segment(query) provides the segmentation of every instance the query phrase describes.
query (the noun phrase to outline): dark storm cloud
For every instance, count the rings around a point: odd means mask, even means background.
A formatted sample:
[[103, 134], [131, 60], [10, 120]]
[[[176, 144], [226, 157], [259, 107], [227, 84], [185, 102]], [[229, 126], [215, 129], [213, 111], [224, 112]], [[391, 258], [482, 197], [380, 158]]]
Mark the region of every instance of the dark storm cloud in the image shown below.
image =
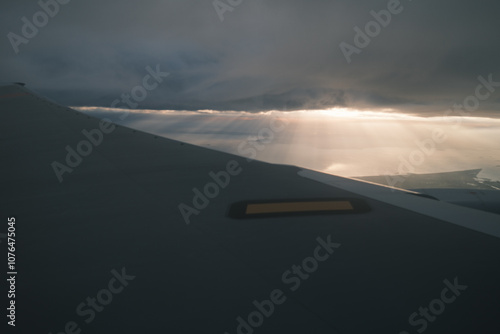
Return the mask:
[[[187, 0], [134, 2], [108, 1], [73, 1], [59, 7], [59, 12], [26, 44], [19, 45], [19, 54], [15, 53], [6, 35], [11, 31], [21, 36], [22, 16], [31, 19], [40, 8], [36, 1], [16, 1], [2, 4], [0, 29], [2, 34], [0, 81], [27, 81], [28, 86], [64, 103], [108, 106], [116, 97], [142, 82], [147, 66], [154, 67], [158, 64], [171, 75], [141, 103], [141, 107], [185, 109], [231, 109], [240, 110], [324, 108], [337, 106], [395, 108], [431, 114], [441, 112], [453, 103], [460, 103], [469, 95], [473, 94], [478, 82], [477, 77], [492, 74], [495, 81], [500, 81], [500, 24], [497, 17], [500, 7], [497, 1], [486, 0], [481, 2], [444, 0], [439, 2], [427, 0], [401, 1], [402, 12], [392, 16], [391, 22], [358, 54], [353, 54], [350, 65], [338, 45], [343, 42], [354, 45], [354, 25], [364, 29], [365, 24], [373, 19], [369, 11], [386, 9], [389, 1], [247, 0], [224, 14], [221, 22], [212, 2]], [[493, 112], [499, 109], [499, 87], [489, 99], [481, 102], [478, 112]]]

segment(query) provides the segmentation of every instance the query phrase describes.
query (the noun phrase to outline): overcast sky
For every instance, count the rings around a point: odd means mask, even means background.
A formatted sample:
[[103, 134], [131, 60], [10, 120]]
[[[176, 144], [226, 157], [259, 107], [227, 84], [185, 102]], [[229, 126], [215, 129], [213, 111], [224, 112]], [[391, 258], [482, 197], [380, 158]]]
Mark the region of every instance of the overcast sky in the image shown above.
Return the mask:
[[[141, 108], [259, 110], [319, 109], [340, 106], [356, 108], [390, 108], [429, 115], [440, 114], [455, 103], [463, 103], [468, 96], [475, 94], [479, 76], [500, 83], [500, 2], [491, 0], [478, 2], [458, 0], [402, 0], [386, 26], [372, 33], [371, 42], [349, 56], [349, 63], [339, 45], [343, 42], [355, 46], [355, 25], [365, 30], [365, 25], [375, 19], [370, 12], [385, 10], [391, 1], [283, 0], [246, 0], [224, 12], [223, 7], [229, 0], [219, 0], [219, 13], [211, 0], [115, 1], [73, 0], [59, 7], [59, 11], [43, 26], [43, 15], [34, 16], [42, 23], [36, 35], [19, 43], [13, 34], [23, 38], [23, 16], [33, 23], [33, 17], [41, 8], [37, 1], [2, 1], [0, 8], [0, 28], [2, 36], [0, 48], [0, 81], [23, 81], [29, 87], [65, 104], [110, 106], [113, 100], [142, 83], [148, 66], [171, 74], [139, 104]], [[500, 109], [500, 86], [474, 109], [474, 115], [496, 115]], [[484, 87], [480, 92], [484, 95], [490, 92]]]

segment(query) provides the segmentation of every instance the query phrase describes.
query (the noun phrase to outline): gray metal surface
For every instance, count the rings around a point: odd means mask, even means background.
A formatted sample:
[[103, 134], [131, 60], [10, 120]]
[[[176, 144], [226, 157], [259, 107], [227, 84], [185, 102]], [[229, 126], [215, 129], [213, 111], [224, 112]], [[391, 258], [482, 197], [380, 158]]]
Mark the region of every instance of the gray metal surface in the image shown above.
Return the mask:
[[[24, 88], [13, 85], [0, 87], [1, 219], [0, 233], [7, 233], [7, 217], [15, 217], [17, 242], [16, 327], [5, 326], [10, 332], [23, 333], [288, 333], [498, 333], [500, 308], [500, 240], [495, 237], [298, 176], [296, 167], [266, 164], [120, 127], [103, 136], [102, 142], [59, 182], [51, 165], [53, 161], [64, 162], [67, 144], [74, 148], [85, 138], [81, 131], [99, 128], [99, 120], [39, 98]], [[337, 198], [363, 198], [371, 208], [371, 212], [356, 214], [298, 216], [240, 220], [227, 217], [229, 205], [242, 200]], [[225, 170], [229, 161], [236, 161], [241, 169], [217, 195], [186, 224], [179, 210], [180, 203], [192, 206], [193, 188], [201, 189], [212, 180], [208, 173]], [[2, 279], [2, 326], [6, 324], [4, 295], [8, 288]], [[310, 272], [293, 273], [293, 265], [305, 265]], [[97, 298], [93, 314], [86, 298]], [[6, 255], [5, 239], [0, 246]], [[436, 312], [418, 310], [430, 307]], [[328, 240], [335, 244], [328, 249]]]

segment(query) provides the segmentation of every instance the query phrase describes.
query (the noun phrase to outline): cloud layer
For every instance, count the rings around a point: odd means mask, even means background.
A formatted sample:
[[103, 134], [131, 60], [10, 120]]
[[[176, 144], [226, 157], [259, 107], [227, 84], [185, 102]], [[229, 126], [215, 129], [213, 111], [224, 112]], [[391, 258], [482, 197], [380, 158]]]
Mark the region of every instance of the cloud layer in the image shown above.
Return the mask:
[[[31, 21], [40, 8], [36, 1], [18, 1], [0, 5], [0, 28], [2, 33], [0, 77], [2, 81], [24, 81], [32, 88], [62, 103], [69, 104], [109, 106], [113, 100], [142, 82], [147, 66], [159, 66], [171, 75], [140, 104], [145, 108], [179, 109], [262, 110], [316, 109], [344, 106], [358, 108], [390, 108], [427, 115], [440, 114], [454, 103], [462, 103], [465, 98], [475, 92], [479, 76], [487, 77], [490, 73], [494, 80], [500, 82], [500, 22], [497, 17], [500, 7], [498, 1], [486, 0], [480, 3], [446, 0], [437, 2], [428, 0], [401, 1], [399, 14], [392, 14], [390, 22], [371, 38], [370, 44], [351, 55], [349, 64], [339, 45], [343, 42], [355, 46], [355, 25], [364, 31], [366, 23], [375, 20], [371, 11], [379, 12], [388, 8], [390, 1], [262, 0], [244, 1], [224, 13], [222, 22], [212, 1], [176, 0], [126, 3], [119, 1], [99, 1], [89, 0], [59, 5], [59, 11], [25, 44], [20, 44], [16, 55], [7, 35], [10, 31], [22, 37], [23, 16]], [[500, 105], [500, 87], [477, 107], [477, 115], [496, 115]]]

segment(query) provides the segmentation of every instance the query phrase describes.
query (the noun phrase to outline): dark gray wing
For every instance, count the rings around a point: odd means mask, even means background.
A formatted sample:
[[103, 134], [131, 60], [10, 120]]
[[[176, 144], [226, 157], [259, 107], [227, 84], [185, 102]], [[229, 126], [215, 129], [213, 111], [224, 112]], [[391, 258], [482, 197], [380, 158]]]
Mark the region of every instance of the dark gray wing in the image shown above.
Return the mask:
[[[443, 203], [413, 195], [293, 167], [253, 161], [110, 124], [53, 103], [17, 85], [0, 87], [1, 233], [8, 233], [8, 218], [15, 217], [15, 263], [15, 286], [15, 299], [5, 296], [11, 285], [2, 280], [2, 325], [17, 333], [399, 333], [499, 333], [500, 261], [499, 216]], [[7, 325], [8, 302], [15, 300], [15, 327]], [[7, 239], [2, 238], [2, 275], [7, 272]]]

